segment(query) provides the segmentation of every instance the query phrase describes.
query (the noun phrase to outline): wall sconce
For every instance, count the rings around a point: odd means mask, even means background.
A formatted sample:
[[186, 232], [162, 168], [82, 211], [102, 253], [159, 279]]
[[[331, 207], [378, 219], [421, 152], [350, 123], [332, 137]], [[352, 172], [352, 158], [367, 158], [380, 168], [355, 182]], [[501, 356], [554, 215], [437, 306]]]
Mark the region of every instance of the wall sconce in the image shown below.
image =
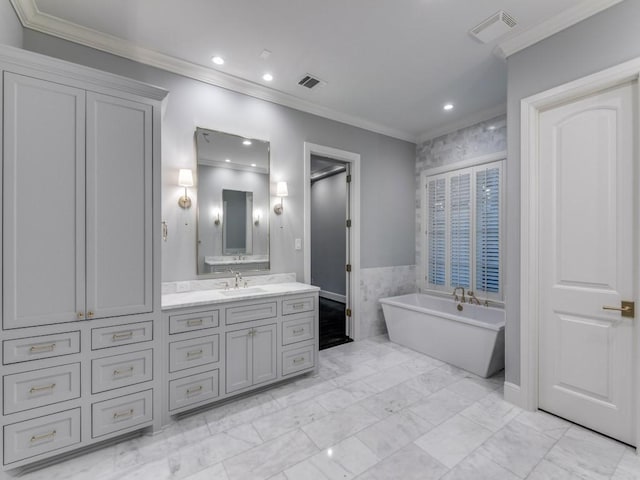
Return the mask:
[[281, 198], [280, 203], [274, 206], [274, 212], [278, 215], [282, 214], [283, 210], [283, 197], [288, 196], [288, 191], [287, 182], [281, 181], [283, 182], [277, 182], [276, 191], [276, 196]]
[[180, 169], [179, 172], [178, 185], [185, 188], [185, 194], [179, 198], [178, 202], [181, 208], [186, 209], [190, 208], [192, 203], [191, 199], [187, 196], [187, 187], [193, 187], [193, 180], [192, 171], [189, 169]]
[[257, 209], [258, 210], [254, 210], [254, 215], [253, 213], [254, 221], [254, 225], [257, 226], [259, 225], [261, 217], [261, 210]]
[[217, 227], [218, 226], [221, 224], [221, 214], [220, 209], [214, 209], [213, 212], [214, 223]]

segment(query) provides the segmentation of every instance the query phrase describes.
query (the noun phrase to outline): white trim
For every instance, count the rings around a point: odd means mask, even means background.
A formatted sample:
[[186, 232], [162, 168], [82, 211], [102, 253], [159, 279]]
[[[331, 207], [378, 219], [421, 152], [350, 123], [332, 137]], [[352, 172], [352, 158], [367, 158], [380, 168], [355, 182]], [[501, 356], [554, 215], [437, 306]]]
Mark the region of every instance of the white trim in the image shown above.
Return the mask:
[[519, 33], [498, 44], [494, 52], [502, 58], [506, 58], [567, 28], [568, 28], [621, 2], [623, 0], [582, 0], [579, 4], [564, 11], [542, 22], [523, 30]]
[[351, 278], [352, 324], [353, 340], [357, 341], [361, 339], [360, 316], [361, 312], [360, 277], [360, 226], [361, 222], [360, 207], [360, 186], [361, 182], [360, 165], [360, 154], [325, 146], [304, 142], [304, 280], [305, 284], [311, 282], [311, 247], [310, 200], [311, 182], [310, 175], [312, 154], [341, 161], [350, 163], [352, 176], [350, 202], [352, 226], [350, 230], [351, 238], [351, 263], [352, 267]]
[[523, 403], [521, 390], [520, 386], [514, 384], [510, 382], [505, 381], [503, 385], [504, 391], [504, 400], [519, 407], [526, 409]]
[[420, 175], [431, 176], [471, 167], [479, 166], [485, 164], [501, 160], [506, 160], [507, 156], [507, 151], [501, 151], [493, 153], [475, 157], [438, 167], [428, 168], [422, 171]]
[[469, 115], [465, 115], [464, 118], [429, 130], [419, 135], [417, 139], [418, 144], [423, 143], [427, 141], [456, 131], [465, 128], [475, 125], [482, 122], [490, 120], [501, 115], [505, 115], [507, 110], [505, 103]]
[[[539, 224], [539, 200], [542, 193], [539, 183], [539, 116], [541, 111], [571, 100], [594, 93], [631, 80], [638, 79], [640, 75], [640, 57], [619, 65], [523, 99], [521, 103], [521, 255], [520, 356], [520, 384], [521, 398], [518, 404], [524, 408], [535, 411], [538, 407], [539, 325], [539, 238], [541, 226]], [[636, 432], [640, 432], [640, 402], [636, 402]], [[635, 338], [640, 338], [639, 326], [635, 323]], [[636, 396], [640, 396], [640, 380], [636, 386]], [[640, 344], [636, 341], [636, 350]]]
[[14, 7], [24, 27], [138, 62], [144, 64], [263, 100], [271, 102], [377, 133], [413, 143], [417, 140], [413, 134], [373, 122], [360, 117], [340, 112], [265, 86], [149, 49], [136, 45], [132, 42], [43, 13], [38, 10], [34, 0], [10, 0]]
[[346, 301], [346, 296], [344, 295], [331, 292], [323, 290], [320, 290], [319, 295], [319, 297], [324, 298], [338, 302], [345, 303]]

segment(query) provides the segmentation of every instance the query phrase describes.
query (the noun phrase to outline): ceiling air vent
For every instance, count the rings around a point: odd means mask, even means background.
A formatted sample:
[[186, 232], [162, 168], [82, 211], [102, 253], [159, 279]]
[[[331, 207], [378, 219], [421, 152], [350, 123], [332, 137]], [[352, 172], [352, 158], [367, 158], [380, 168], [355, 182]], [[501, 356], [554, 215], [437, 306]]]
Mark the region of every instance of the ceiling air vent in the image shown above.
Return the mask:
[[495, 40], [512, 30], [517, 24], [516, 20], [509, 14], [501, 10], [485, 20], [468, 32], [482, 43], [488, 43]]
[[322, 86], [326, 85], [326, 82], [312, 75], [307, 73], [298, 83], [298, 85], [303, 86], [309, 89], [312, 89], [317, 86]]

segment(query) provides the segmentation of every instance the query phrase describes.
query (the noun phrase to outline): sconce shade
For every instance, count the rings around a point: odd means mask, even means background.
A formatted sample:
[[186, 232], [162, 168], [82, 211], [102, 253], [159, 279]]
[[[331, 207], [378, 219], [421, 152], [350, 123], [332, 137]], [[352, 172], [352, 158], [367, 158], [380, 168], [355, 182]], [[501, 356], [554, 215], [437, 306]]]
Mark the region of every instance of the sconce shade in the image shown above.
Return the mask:
[[193, 178], [192, 171], [189, 169], [180, 169], [179, 172], [178, 185], [182, 187], [192, 187], [193, 185]]
[[276, 196], [280, 197], [284, 197], [288, 196], [288, 189], [287, 182], [283, 181], [281, 182], [277, 182], [276, 189]]

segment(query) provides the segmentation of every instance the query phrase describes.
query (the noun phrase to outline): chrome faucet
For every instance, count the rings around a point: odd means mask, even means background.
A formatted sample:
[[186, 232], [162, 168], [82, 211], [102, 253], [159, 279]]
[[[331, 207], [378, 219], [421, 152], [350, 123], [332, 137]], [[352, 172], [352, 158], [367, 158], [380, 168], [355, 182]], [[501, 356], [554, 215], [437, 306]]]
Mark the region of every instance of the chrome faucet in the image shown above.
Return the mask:
[[239, 271], [235, 271], [237, 272], [234, 272], [235, 276], [235, 281], [234, 288], [237, 289], [240, 287], [240, 283], [242, 279], [242, 276], [240, 272]]
[[473, 304], [474, 300], [477, 305], [481, 305], [480, 301], [479, 300], [475, 295], [474, 292], [469, 290], [468, 292], [467, 290], [467, 295], [469, 296], [468, 301], [469, 304]]
[[[460, 286], [456, 286], [453, 291], [452, 295], [453, 295], [455, 301], [457, 302], [461, 301], [462, 303], [466, 303], [465, 291], [464, 287]], [[458, 289], [460, 289], [462, 293], [461, 297], [458, 297], [457, 293]]]

